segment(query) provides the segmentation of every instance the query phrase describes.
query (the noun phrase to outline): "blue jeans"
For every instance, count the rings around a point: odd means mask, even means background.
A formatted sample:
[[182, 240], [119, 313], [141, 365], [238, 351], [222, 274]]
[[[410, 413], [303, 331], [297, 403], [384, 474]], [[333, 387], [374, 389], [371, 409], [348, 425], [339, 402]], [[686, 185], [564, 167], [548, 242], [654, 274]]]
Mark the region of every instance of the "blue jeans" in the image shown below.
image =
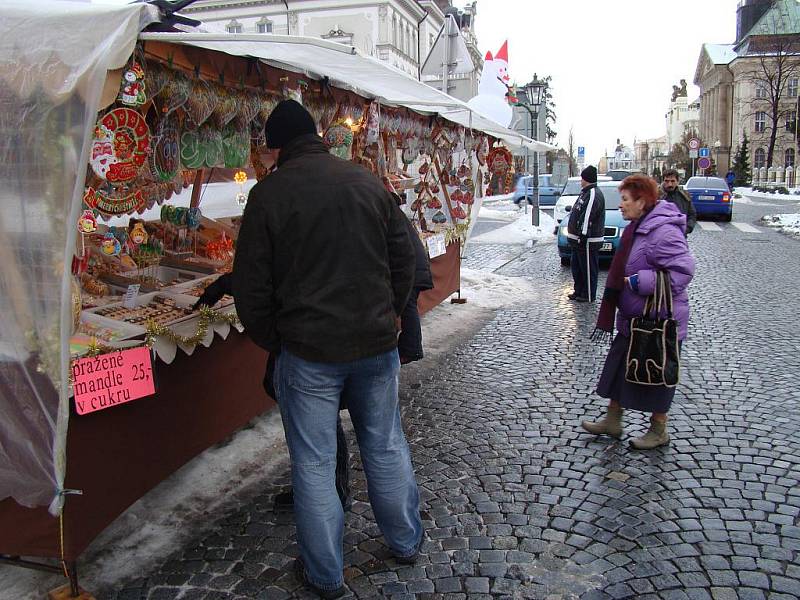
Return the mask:
[[398, 395], [399, 358], [396, 350], [376, 356], [345, 363], [315, 363], [295, 356], [284, 349], [278, 357], [276, 367], [277, 395], [291, 460], [298, 545], [308, 580], [319, 589], [332, 590], [343, 585], [343, 543], [344, 513], [335, 486], [337, 444], [336, 425], [341, 396], [345, 396], [354, 427], [367, 480], [369, 498], [377, 522], [388, 545], [396, 555], [409, 556], [415, 553], [422, 534], [422, 525], [419, 513], [419, 494], [408, 447], [401, 424]]

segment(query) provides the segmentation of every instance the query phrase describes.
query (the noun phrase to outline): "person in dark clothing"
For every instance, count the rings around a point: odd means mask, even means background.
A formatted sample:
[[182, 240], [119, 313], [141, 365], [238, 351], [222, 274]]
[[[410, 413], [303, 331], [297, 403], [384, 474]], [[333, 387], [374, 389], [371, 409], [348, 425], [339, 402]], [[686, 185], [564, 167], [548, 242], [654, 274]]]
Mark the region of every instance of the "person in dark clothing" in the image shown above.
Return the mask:
[[733, 192], [735, 180], [736, 180], [736, 174], [733, 170], [729, 170], [726, 175], [725, 178], [727, 184], [730, 192]]
[[664, 172], [662, 180], [660, 198], [668, 201], [677, 206], [680, 211], [686, 216], [686, 225], [685, 234], [687, 235], [692, 232], [696, 224], [697, 218], [696, 210], [691, 199], [684, 190], [679, 187], [679, 173], [673, 169], [669, 169]]
[[[352, 504], [349, 482], [349, 450], [340, 417], [337, 421], [337, 446], [335, 480], [336, 491], [344, 510], [349, 510]], [[232, 282], [232, 273], [224, 273], [207, 287], [192, 308], [197, 311], [201, 306], [213, 307], [225, 295], [233, 295]], [[277, 400], [277, 396], [274, 385], [275, 363], [275, 354], [269, 353], [263, 383], [264, 390], [272, 399]], [[275, 495], [275, 509], [288, 511], [293, 509], [294, 498], [293, 489]], [[339, 406], [343, 410], [347, 406]]]
[[413, 286], [415, 252], [402, 213], [378, 178], [361, 166], [332, 156], [317, 133], [312, 116], [297, 102], [285, 99], [274, 108], [264, 128], [268, 147], [280, 149], [276, 171], [260, 181], [250, 192], [239, 234], [233, 272], [233, 290], [240, 319], [252, 341], [276, 356], [274, 382], [291, 461], [298, 548], [297, 575], [323, 599], [344, 595], [343, 548], [344, 513], [335, 489], [336, 421], [343, 400], [352, 418], [367, 480], [370, 503], [386, 543], [399, 563], [415, 563], [423, 539], [418, 490], [399, 412], [397, 336], [401, 314]]
[[[422, 291], [434, 288], [428, 254], [416, 230], [410, 220], [406, 218], [406, 223], [410, 238], [414, 246], [415, 256], [415, 263], [414, 282], [412, 291], [401, 315], [401, 330], [398, 340], [398, 352], [401, 365], [422, 359], [424, 355], [423, 350], [421, 324], [417, 303], [419, 295]], [[399, 207], [406, 201], [397, 194], [393, 194]]]
[[567, 297], [578, 302], [595, 302], [599, 264], [599, 250], [604, 238], [605, 218], [605, 202], [603, 194], [597, 187], [597, 169], [590, 165], [581, 171], [581, 182], [582, 190], [570, 212], [567, 228], [567, 237], [572, 248], [571, 267], [574, 284], [574, 292]]

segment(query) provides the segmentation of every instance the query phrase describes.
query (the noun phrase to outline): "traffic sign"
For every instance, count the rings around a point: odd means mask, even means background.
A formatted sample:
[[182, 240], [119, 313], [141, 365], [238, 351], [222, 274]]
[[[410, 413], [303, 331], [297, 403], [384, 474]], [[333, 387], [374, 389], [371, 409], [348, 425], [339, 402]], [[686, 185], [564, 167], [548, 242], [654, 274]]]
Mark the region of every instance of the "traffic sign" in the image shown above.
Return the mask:
[[711, 163], [710, 159], [706, 157], [703, 157], [699, 159], [697, 164], [700, 169], [706, 169], [710, 167]]
[[697, 150], [700, 146], [700, 140], [697, 138], [691, 138], [688, 142], [688, 146], [690, 150]]
[[707, 148], [699, 148], [699, 156], [702, 157], [708, 157], [710, 156], [710, 152], [709, 148], [705, 147]]
[[693, 159], [697, 158], [698, 156], [698, 151], [696, 150], [690, 150], [689, 153], [689, 157]]
[[582, 157], [585, 156], [585, 147], [581, 146], [578, 146], [577, 151], [577, 153], [578, 157]]

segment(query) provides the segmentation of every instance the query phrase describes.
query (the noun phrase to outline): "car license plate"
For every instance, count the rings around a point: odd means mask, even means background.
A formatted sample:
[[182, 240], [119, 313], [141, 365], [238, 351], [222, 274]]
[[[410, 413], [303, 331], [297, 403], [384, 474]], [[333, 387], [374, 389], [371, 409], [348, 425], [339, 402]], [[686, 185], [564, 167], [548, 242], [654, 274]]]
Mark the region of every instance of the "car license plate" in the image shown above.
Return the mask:
[[716, 196], [710, 195], [699, 195], [698, 198], [700, 200], [716, 200]]
[[603, 243], [601, 246], [600, 251], [611, 251], [613, 246], [612, 243], [608, 242], [607, 243]]

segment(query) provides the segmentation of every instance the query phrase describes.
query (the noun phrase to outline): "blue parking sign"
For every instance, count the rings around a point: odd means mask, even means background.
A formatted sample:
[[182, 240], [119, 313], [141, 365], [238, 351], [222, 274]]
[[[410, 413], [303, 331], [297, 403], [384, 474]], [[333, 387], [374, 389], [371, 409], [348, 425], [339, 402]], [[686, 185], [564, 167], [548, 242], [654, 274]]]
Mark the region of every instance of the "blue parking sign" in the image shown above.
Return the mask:
[[585, 147], [581, 146], [578, 146], [577, 150], [577, 154], [580, 158], [581, 157], [585, 155]]
[[708, 157], [710, 156], [710, 152], [709, 148], [700, 148], [698, 152], [698, 156], [702, 158], [703, 157]]

